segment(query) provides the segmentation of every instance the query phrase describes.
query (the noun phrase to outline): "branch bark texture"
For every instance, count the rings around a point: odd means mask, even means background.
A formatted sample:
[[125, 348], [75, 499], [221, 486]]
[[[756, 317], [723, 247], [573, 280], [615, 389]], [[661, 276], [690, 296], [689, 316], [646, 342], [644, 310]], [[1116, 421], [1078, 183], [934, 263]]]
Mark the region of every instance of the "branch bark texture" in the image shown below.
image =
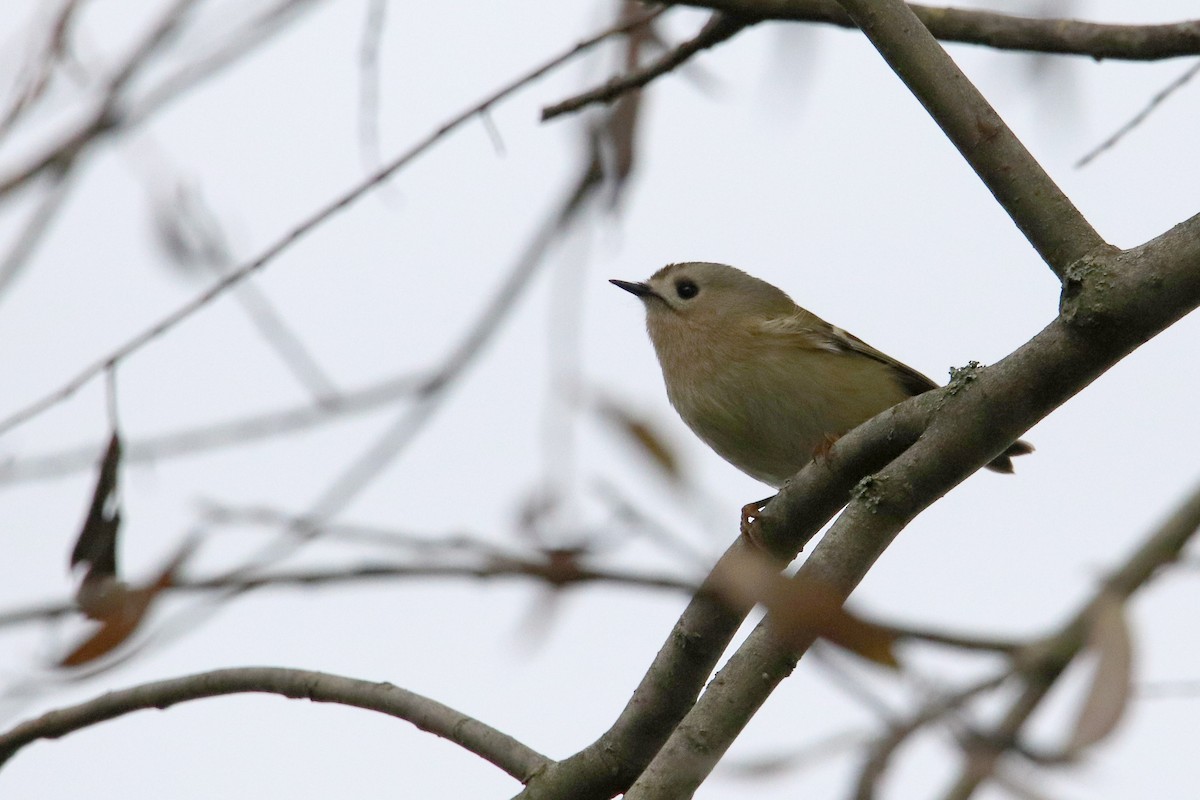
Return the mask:
[[[913, 445], [879, 473], [860, 483], [851, 501], [793, 580], [815, 581], [848, 597], [875, 561], [913, 517], [991, 459], [1016, 438], [1142, 343], [1200, 305], [1200, 214], [1139, 248], [1106, 254], [1077, 265], [1068, 272], [1059, 316], [1031, 341], [995, 366], [966, 372], [944, 389], [908, 401], [915, 405], [936, 404], [928, 429]], [[787, 676], [811, 641], [785, 648], [771, 630], [771, 618], [764, 620], [718, 675], [627, 794], [628, 800], [689, 798], [742, 729], [782, 679]], [[766, 510], [803, 502], [790, 484]], [[1150, 568], [1148, 560], [1138, 559], [1142, 572]]]
[[386, 683], [376, 683], [318, 672], [268, 667], [252, 667], [219, 670], [156, 682], [112, 692], [77, 705], [56, 710], [23, 723], [0, 736], [0, 765], [24, 746], [41, 739], [53, 739], [132, 712], [147, 709], [164, 709], [182, 702], [216, 696], [249, 692], [277, 694], [290, 698], [342, 704], [383, 713], [407, 721], [422, 730], [447, 739], [503, 769], [507, 773], [524, 783], [550, 760], [525, 745], [487, 725], [431, 699]]
[[[1155, 60], [1200, 54], [1200, 20], [1148, 25], [1106, 24], [1079, 20], [1025, 17], [988, 11], [908, 4], [912, 11], [937, 39], [946, 42], [972, 44], [1003, 50], [1085, 56], [1096, 59]], [[821, 23], [847, 28], [859, 27], [837, 0], [688, 0], [687, 5], [709, 8], [756, 19]]]
[[841, 0], [842, 6], [929, 113], [1037, 251], [1061, 280], [1069, 264], [1106, 245], [1104, 241], [1044, 170], [906, 4], [898, 0]]

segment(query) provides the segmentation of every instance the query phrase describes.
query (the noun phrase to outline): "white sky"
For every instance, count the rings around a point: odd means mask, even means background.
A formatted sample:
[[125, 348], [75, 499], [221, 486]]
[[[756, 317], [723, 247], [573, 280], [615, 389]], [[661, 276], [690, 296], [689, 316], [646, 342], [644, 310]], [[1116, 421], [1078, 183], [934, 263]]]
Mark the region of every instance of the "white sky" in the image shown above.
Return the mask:
[[[531, 293], [424, 431], [341, 517], [426, 534], [462, 531], [514, 546], [520, 505], [546, 481], [588, 492], [602, 476], [711, 558], [734, 536], [738, 507], [767, 493], [696, 442], [668, 407], [637, 303], [606, 279], [642, 279], [669, 260], [726, 260], [783, 287], [801, 304], [937, 379], [969, 361], [996, 362], [1052, 320], [1057, 282], [905, 88], [856, 33], [763, 24], [655, 84], [646, 97], [637, 173], [619, 218], [591, 221], [552, 253]], [[158, 114], [131, 143], [93, 150], [46, 242], [0, 303], [0, 417], [34, 400], [201, 290], [205, 282], [179, 273], [152, 244], [146, 174], [199, 188], [244, 262], [360, 177], [358, 60], [366, 3], [321, 4], [272, 44]], [[571, 754], [610, 725], [687, 600], [681, 595], [598, 586], [567, 590], [548, 609], [544, 587], [521, 581], [420, 581], [250, 594], [199, 623], [172, 602], [156, 620], [172, 637], [104, 676], [45, 692], [7, 711], [5, 724], [112, 688], [224, 666], [280, 664], [396, 683], [472, 714], [554, 758]], [[915, 521], [876, 566], [852, 600], [859, 610], [888, 619], [1005, 635], [1035, 635], [1062, 620], [1198, 479], [1195, 352], [1200, 320], [1194, 314], [1148, 344], [1028, 433], [1038, 452], [1019, 461], [1016, 476], [976, 475]], [[475, 121], [280, 257], [256, 281], [341, 388], [435, 365], [468, 327], [575, 170], [579, 120], [538, 123], [538, 109], [605, 78], [611, 62], [596, 56], [538, 83], [492, 112], [504, 152]], [[143, 713], [21, 751], [0, 773], [0, 797], [509, 797], [518, 784], [473, 756], [380, 714], [239, 695]], [[1080, 171], [1071, 166], [1190, 66], [1183, 60], [1144, 64], [1052, 58], [1035, 71], [1024, 57], [954, 45], [950, 52], [1098, 230], [1114, 245], [1133, 246], [1197, 212], [1200, 156], [1195, 144], [1197, 83], [1185, 87], [1115, 149]], [[381, 143], [386, 159], [526, 69], [606, 24], [607, 6], [512, 3], [389, 5], [382, 41]], [[389, 410], [270, 441], [125, 470], [122, 569], [145, 577], [171, 556], [205, 500], [302, 512], [393, 419]], [[306, 395], [228, 297], [129, 359], [118, 372], [120, 422], [127, 439], [301, 402]], [[1136, 701], [1119, 731], [1078, 768], [1034, 779], [1058, 798], [1181, 797], [1199, 783], [1197, 697]], [[0, 609], [70, 596], [66, 563], [94, 478], [82, 473], [0, 491]], [[555, 348], [577, 317], [579, 377], [656, 424], [712, 499], [689, 506], [602, 425], [582, 415], [567, 438], [547, 423]], [[790, 751], [838, 730], [872, 727], [873, 716], [806, 661], [771, 699], [727, 757], [731, 761]], [[1200, 679], [1195, 565], [1165, 574], [1131, 606], [1140, 681]], [[69, 402], [0, 438], [0, 461], [105, 437], [104, 386], [95, 381]], [[697, 797], [843, 797], [858, 760], [843, 754], [753, 785], [717, 773]], [[903, 753], [889, 779], [890, 797], [937, 797], [959, 761], [943, 739], [928, 736]], [[78, 631], [0, 630], [0, 667], [9, 684], [21, 682]], [[1192, 2], [1077, 2], [1075, 15], [1099, 21], [1178, 21], [1196, 13]], [[112, 54], [131, 34], [130, 3], [93, 2], [81, 21], [91, 55]], [[262, 530], [232, 527], [205, 547], [202, 565], [215, 569], [267, 540]], [[604, 564], [688, 571], [680, 559], [640, 540], [605, 555]], [[904, 651], [924, 678], [959, 678], [980, 665], [925, 650]], [[14, 74], [29, 15], [0, 19], [0, 75]], [[562, 543], [601, 518], [595, 501], [580, 501], [557, 517]], [[236, 3], [214, 3], [182, 50], [213, 42]], [[1045, 744], [1061, 741], [1073, 700], [1064, 695], [1035, 726]], [[7, 174], [38, 138], [0, 142], [0, 174]], [[74, 110], [66, 90], [37, 133], [63, 129]], [[26, 199], [0, 207], [0, 233], [9, 238], [29, 207]], [[363, 553], [327, 545], [299, 563], [353, 561]], [[675, 40], [691, 34], [704, 15], [681, 13], [667, 27]], [[854, 663], [900, 709], [908, 695]]]

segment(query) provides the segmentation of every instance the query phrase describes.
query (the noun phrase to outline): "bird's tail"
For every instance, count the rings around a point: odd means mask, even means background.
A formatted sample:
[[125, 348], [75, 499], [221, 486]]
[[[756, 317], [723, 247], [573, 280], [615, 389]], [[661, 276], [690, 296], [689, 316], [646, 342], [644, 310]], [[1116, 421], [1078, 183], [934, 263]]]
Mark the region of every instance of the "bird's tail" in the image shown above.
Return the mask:
[[1011, 445], [1004, 453], [986, 465], [987, 468], [996, 472], [1005, 473], [1013, 473], [1012, 457], [1028, 454], [1034, 451], [1034, 446], [1023, 440], [1018, 440]]

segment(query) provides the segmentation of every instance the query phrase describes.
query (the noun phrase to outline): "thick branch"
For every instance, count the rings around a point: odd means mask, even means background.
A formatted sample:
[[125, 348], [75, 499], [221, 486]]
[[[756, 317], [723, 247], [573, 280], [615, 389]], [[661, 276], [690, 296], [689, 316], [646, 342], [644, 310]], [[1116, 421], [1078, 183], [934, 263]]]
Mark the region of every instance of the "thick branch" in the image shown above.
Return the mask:
[[1060, 280], [1071, 263], [1105, 246], [1105, 242], [1029, 153], [986, 100], [902, 0], [841, 0], [842, 5], [892, 68], [915, 95]]
[[291, 698], [334, 703], [380, 712], [408, 721], [420, 729], [446, 739], [483, 758], [524, 783], [550, 760], [500, 731], [433, 700], [387, 683], [376, 683], [317, 672], [281, 668], [253, 667], [217, 670], [114, 691], [75, 706], [54, 710], [0, 735], [0, 765], [21, 748], [40, 739], [52, 739], [142, 709], [164, 709], [181, 702], [222, 695], [251, 692], [276, 694]]
[[[1023, 347], [993, 367], [967, 372], [945, 389], [906, 403], [938, 402], [941, 407], [920, 439], [878, 474], [861, 482], [852, 500], [799, 571], [795, 580], [816, 582], [846, 598], [885, 549], [912, 518], [998, 454], [1036, 421], [1048, 414], [1138, 346], [1200, 304], [1200, 218], [1196, 216], [1140, 248], [1097, 258], [1068, 273], [1059, 317]], [[688, 798], [811, 642], [792, 640], [792, 647], [782, 645], [764, 620], [713, 681], [625, 797], [631, 800]], [[804, 502], [795, 482], [785, 487], [766, 510], [791, 509]], [[1153, 571], [1149, 561], [1139, 561], [1142, 575]]]
[[[1153, 60], [1200, 54], [1200, 20], [1154, 25], [1127, 25], [1098, 23], [1067, 19], [1031, 18], [993, 12], [908, 4], [914, 13], [936, 38], [942, 41], [980, 45], [1002, 50], [1088, 56], [1096, 59]], [[687, 0], [686, 4], [739, 14], [762, 20], [780, 20], [821, 23], [848, 28], [859, 27], [836, 0]]]
[[[995, 12], [908, 4], [914, 13], [938, 41], [971, 44], [1021, 52], [1087, 56], [1095, 59], [1156, 60], [1200, 54], [1200, 20], [1154, 25], [1119, 25], [1067, 19], [1025, 17]], [[543, 121], [593, 104], [607, 102], [670, 71], [700, 50], [723, 41], [750, 24], [770, 20], [822, 23], [847, 28], [859, 27], [836, 0], [685, 0], [679, 4], [703, 7], [741, 19], [740, 23], [729, 23], [730, 16], [715, 18], [695, 37], [651, 64], [632, 73], [612, 79], [604, 85], [543, 109]], [[720, 21], [729, 26], [725, 31], [712, 30]]]
[[[681, 616], [617, 721], [599, 740], [564, 761], [551, 765], [528, 785], [520, 796], [523, 800], [608, 798], [622, 791], [636, 779], [692, 705], [724, 651], [751, 609], [747, 602], [736, 604], [723, 584], [745, 559], [756, 557], [739, 538], [722, 557]], [[788, 562], [845, 503], [860, 476], [880, 468], [913, 443], [925, 425], [925, 406], [918, 401], [887, 411], [841, 438], [821, 463], [813, 462], [792, 479], [790, 497], [804, 499], [787, 503], [786, 519], [772, 503], [761, 518], [763, 537], [782, 565]]]

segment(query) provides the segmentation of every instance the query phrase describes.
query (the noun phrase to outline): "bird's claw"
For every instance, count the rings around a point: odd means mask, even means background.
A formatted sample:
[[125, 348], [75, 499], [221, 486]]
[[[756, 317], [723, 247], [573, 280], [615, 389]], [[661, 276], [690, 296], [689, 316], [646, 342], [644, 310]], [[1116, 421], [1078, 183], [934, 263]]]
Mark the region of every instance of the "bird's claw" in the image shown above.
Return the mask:
[[742, 507], [740, 528], [741, 536], [757, 549], [767, 551], [766, 546], [762, 537], [762, 530], [760, 521], [762, 509], [771, 498], [748, 503]]

